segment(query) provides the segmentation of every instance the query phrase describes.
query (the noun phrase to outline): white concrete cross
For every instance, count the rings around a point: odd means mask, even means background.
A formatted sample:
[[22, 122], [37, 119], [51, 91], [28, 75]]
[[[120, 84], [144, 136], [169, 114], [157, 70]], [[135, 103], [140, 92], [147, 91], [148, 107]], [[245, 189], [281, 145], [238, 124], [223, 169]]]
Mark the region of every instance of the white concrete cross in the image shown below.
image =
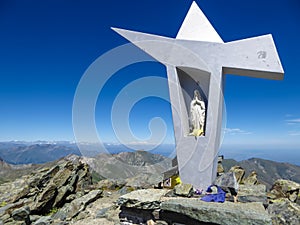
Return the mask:
[[[233, 74], [245, 76], [278, 80], [283, 79], [284, 72], [271, 35], [267, 35], [246, 39], [225, 43], [222, 40], [195, 2], [193, 2], [189, 11], [178, 33], [176, 39], [120, 29], [112, 28], [118, 33], [157, 60], [166, 66], [167, 70], [171, 104], [175, 135], [176, 147], [179, 169], [180, 178], [185, 183], [191, 183], [197, 188], [206, 188], [212, 183], [216, 176], [217, 164], [217, 159], [220, 143], [222, 116], [224, 99], [223, 98], [223, 93], [225, 74]], [[200, 90], [206, 105], [206, 116], [205, 135], [197, 137], [189, 135], [189, 104], [193, 97], [193, 92], [195, 89]]]

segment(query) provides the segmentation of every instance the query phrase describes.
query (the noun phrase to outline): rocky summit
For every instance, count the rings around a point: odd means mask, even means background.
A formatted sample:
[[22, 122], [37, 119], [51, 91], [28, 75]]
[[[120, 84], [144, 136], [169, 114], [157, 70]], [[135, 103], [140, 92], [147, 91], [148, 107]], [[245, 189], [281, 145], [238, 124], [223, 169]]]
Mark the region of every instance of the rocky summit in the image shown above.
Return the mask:
[[[148, 171], [128, 177], [108, 179], [97, 175], [85, 158], [74, 156], [69, 156], [50, 164], [41, 165], [32, 169], [25, 175], [20, 176], [12, 181], [3, 182], [0, 186], [0, 225], [66, 225], [70, 224], [79, 225], [128, 225], [132, 224], [157, 225], [171, 225], [176, 224], [185, 225], [218, 224], [222, 225], [249, 224], [269, 224], [278, 225], [285, 224], [298, 225], [300, 220], [300, 183], [284, 179], [276, 179], [268, 191], [265, 184], [259, 181], [259, 175], [254, 171], [247, 174], [240, 165], [229, 168], [239, 179], [238, 203], [234, 203], [231, 195], [227, 193], [225, 203], [207, 202], [200, 200], [206, 194], [196, 189], [190, 184], [179, 184], [172, 189], [162, 188], [157, 184], [163, 180], [162, 174]], [[1, 160], [3, 171], [9, 171], [11, 166]], [[143, 155], [148, 161], [160, 159], [156, 157], [150, 157]], [[144, 164], [139, 157], [139, 164]], [[127, 158], [131, 156], [126, 154]]]

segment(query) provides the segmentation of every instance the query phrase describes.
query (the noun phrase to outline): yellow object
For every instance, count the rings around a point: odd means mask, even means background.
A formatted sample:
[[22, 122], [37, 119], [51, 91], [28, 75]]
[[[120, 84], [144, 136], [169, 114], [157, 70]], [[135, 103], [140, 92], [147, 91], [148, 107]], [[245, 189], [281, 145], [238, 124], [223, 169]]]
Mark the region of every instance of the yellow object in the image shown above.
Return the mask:
[[172, 176], [174, 177], [174, 181], [176, 184], [175, 185], [182, 183], [180, 177], [178, 176]]
[[193, 135], [196, 136], [202, 136], [204, 134], [203, 129], [194, 129], [193, 131]]
[[178, 175], [174, 175], [172, 176], [164, 181], [164, 182], [163, 186], [167, 188], [171, 188], [171, 189], [173, 188], [178, 184], [182, 183], [180, 177]]

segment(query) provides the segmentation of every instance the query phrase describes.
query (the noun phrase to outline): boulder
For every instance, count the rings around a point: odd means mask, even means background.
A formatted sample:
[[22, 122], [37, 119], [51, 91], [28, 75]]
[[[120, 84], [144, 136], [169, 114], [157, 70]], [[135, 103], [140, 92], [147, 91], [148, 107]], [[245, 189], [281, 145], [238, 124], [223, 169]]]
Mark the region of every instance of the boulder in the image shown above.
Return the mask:
[[183, 183], [176, 185], [174, 188], [174, 194], [178, 196], [187, 197], [191, 197], [193, 194], [193, 185], [189, 184], [184, 184]]
[[258, 183], [257, 176], [257, 175], [256, 171], [252, 171], [246, 179], [245, 177], [244, 184], [250, 185], [254, 185]]
[[124, 195], [131, 192], [135, 190], [134, 188], [125, 186], [123, 187], [119, 190], [118, 189], [118, 193], [121, 195]]
[[272, 200], [272, 205], [271, 203], [268, 207], [268, 211], [272, 218], [273, 225], [279, 225], [283, 224], [288, 225], [298, 225], [300, 220], [300, 206], [297, 204], [292, 202], [285, 198], [279, 198], [281, 199]]
[[121, 179], [105, 179], [107, 180], [102, 180], [98, 182], [97, 187], [98, 188], [104, 190], [119, 190], [123, 188], [125, 186], [126, 182], [125, 180]]
[[80, 213], [85, 210], [86, 206], [91, 203], [102, 197], [102, 190], [92, 190], [94, 191], [90, 191], [88, 194], [84, 195], [81, 197], [74, 200], [70, 203], [64, 205], [64, 207], [59, 210], [54, 216], [53, 218], [56, 219], [66, 220], [70, 220], [75, 217]]
[[238, 166], [233, 166], [229, 171], [229, 172], [233, 172], [235, 173], [235, 177], [236, 177], [238, 183], [242, 183], [244, 178], [245, 172], [245, 171], [242, 167]]
[[36, 173], [29, 177], [23, 185], [23, 189], [19, 190], [12, 198], [12, 202], [18, 202], [21, 200], [26, 199], [27, 203], [30, 207], [32, 212], [36, 214], [47, 214], [53, 208], [62, 207], [66, 203], [68, 199], [70, 203], [73, 198], [67, 198], [71, 195], [76, 192], [76, 193], [85, 191], [91, 184], [91, 175], [89, 172], [89, 166], [77, 159], [71, 161], [64, 159], [51, 168], [48, 168], [40, 170]]
[[102, 209], [101, 209], [97, 212], [96, 217], [97, 218], [105, 218], [107, 213], [111, 208], [112, 207], [107, 207]]
[[65, 185], [67, 186], [63, 186], [58, 189], [58, 193], [55, 199], [55, 201], [53, 205], [53, 207], [59, 207], [63, 204], [67, 197], [68, 196], [73, 192], [74, 188], [70, 185]]
[[40, 218], [35, 222], [34, 221], [33, 225], [50, 225], [52, 222], [51, 216], [44, 216]]
[[33, 223], [37, 221], [42, 217], [38, 215], [30, 215], [30, 221]]
[[0, 218], [1, 218], [6, 215], [9, 214], [16, 209], [23, 207], [25, 203], [25, 202], [24, 198], [23, 200], [18, 201], [20, 202], [12, 203], [8, 204], [2, 207], [0, 207]]
[[[58, 187], [56, 188], [59, 188], [65, 185], [70, 178], [72, 173], [72, 171], [66, 168], [62, 168], [53, 178], [52, 182]], [[68, 162], [69, 165], [72, 162]]]
[[168, 212], [178, 213], [183, 216], [186, 216], [202, 223], [209, 223], [227, 225], [237, 224], [242, 225], [250, 224], [265, 225], [271, 225], [271, 219], [261, 203], [240, 203], [240, 204], [228, 202], [220, 203], [211, 202], [207, 202], [201, 201], [197, 199], [181, 199], [173, 199], [162, 202], [161, 209]]
[[76, 172], [78, 176], [78, 182], [77, 180], [76, 190], [79, 191], [86, 189], [86, 187], [90, 186], [92, 183], [92, 178], [91, 173], [90, 173], [88, 164], [85, 164], [80, 162], [76, 169]]
[[23, 221], [12, 221], [8, 222], [3, 223], [6, 225], [28, 225]]
[[287, 198], [291, 201], [293, 202], [297, 202], [299, 194], [300, 184], [297, 183], [289, 180], [279, 179], [280, 180], [276, 180], [271, 189], [270, 193], [276, 198]]
[[237, 179], [234, 172], [227, 172], [216, 178], [216, 179], [213, 183], [213, 184], [218, 186], [225, 190], [225, 191], [229, 191], [226, 189], [230, 188], [234, 188], [233, 189], [237, 190], [239, 185], [238, 184]]
[[133, 191], [120, 197], [117, 202], [118, 205], [130, 208], [145, 209], [158, 209], [160, 206], [161, 201], [162, 197], [170, 190], [160, 189], [141, 189], [143, 190], [139, 190]]
[[222, 162], [224, 158], [223, 156], [218, 156], [217, 172], [217, 176], [218, 176], [222, 175], [225, 171], [223, 167]]
[[222, 164], [220, 163], [218, 163], [217, 166], [217, 173], [218, 175], [222, 175], [225, 171]]
[[267, 197], [266, 190], [266, 186], [262, 184], [257, 184], [259, 185], [239, 185], [238, 197], [238, 201], [241, 202], [245, 203], [246, 202], [260, 202], [264, 204], [267, 204]]
[[30, 185], [31, 186], [35, 186], [35, 182], [38, 189], [40, 189], [46, 187], [46, 186], [49, 182], [56, 174], [60, 169], [59, 165], [57, 165], [55, 166], [48, 171], [39, 178], [35, 179]]
[[46, 187], [41, 194], [39, 194], [36, 201], [35, 202], [31, 207], [33, 212], [36, 213], [48, 213], [52, 207], [54, 201], [57, 194], [57, 189], [55, 184], [52, 183], [47, 186]]
[[16, 221], [24, 221], [26, 225], [27, 224], [30, 224], [30, 217], [29, 219], [30, 212], [30, 208], [27, 206], [23, 207], [22, 207], [13, 211], [11, 217], [12, 215], [12, 218]]
[[131, 187], [133, 189], [139, 189], [152, 188], [155, 186], [157, 186], [157, 184], [163, 181], [163, 174], [158, 174], [160, 173], [155, 174], [141, 173], [139, 175], [129, 178], [126, 179], [126, 185], [127, 187]]

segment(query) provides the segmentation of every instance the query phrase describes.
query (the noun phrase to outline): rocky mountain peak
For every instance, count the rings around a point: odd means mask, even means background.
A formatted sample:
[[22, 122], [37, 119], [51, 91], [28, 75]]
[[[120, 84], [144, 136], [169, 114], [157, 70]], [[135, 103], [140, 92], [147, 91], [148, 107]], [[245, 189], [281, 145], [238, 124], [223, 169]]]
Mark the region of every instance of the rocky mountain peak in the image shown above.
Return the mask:
[[[0, 171], [2, 170], [6, 170], [11, 169], [11, 166], [7, 163], [0, 157]], [[1, 175], [1, 172], [0, 173]]]
[[[0, 184], [0, 224], [13, 225], [68, 224], [78, 225], [87, 224], [103, 224], [108, 225], [119, 224], [123, 225], [144, 224], [158, 225], [171, 224], [245, 224], [298, 224], [300, 217], [300, 184], [286, 179], [277, 179], [271, 186], [270, 192], [260, 180], [260, 173], [255, 170], [263, 167], [266, 172], [270, 171], [270, 165], [278, 165], [259, 159], [246, 161], [242, 164], [234, 165], [225, 171], [232, 171], [239, 178], [238, 203], [232, 202], [232, 196], [228, 194], [224, 203], [204, 202], [200, 199], [206, 192], [196, 191], [191, 184], [180, 183], [173, 189], [162, 188], [159, 184], [164, 178], [158, 170], [146, 171], [137, 170], [128, 178], [119, 175], [125, 167], [115, 167], [121, 165], [120, 160], [128, 160], [135, 165], [144, 165], [164, 158], [156, 155], [152, 156], [148, 152], [139, 151], [128, 153], [122, 153], [114, 155], [102, 155], [95, 159], [91, 159], [74, 155], [69, 155], [57, 161], [34, 167], [25, 175], [10, 182]], [[102, 165], [102, 169], [109, 169], [118, 176], [113, 179], [101, 178], [101, 180], [93, 183], [92, 176], [92, 169], [88, 163], [98, 161]], [[243, 165], [252, 166], [247, 174]], [[297, 169], [289, 166], [290, 170]], [[281, 170], [272, 168], [277, 172]]]
[[131, 152], [122, 152], [115, 155], [116, 158], [125, 163], [134, 166], [139, 166], [152, 165], [160, 162], [166, 159], [162, 156], [157, 154], [152, 154], [146, 151], [140, 150], [137, 151]]

